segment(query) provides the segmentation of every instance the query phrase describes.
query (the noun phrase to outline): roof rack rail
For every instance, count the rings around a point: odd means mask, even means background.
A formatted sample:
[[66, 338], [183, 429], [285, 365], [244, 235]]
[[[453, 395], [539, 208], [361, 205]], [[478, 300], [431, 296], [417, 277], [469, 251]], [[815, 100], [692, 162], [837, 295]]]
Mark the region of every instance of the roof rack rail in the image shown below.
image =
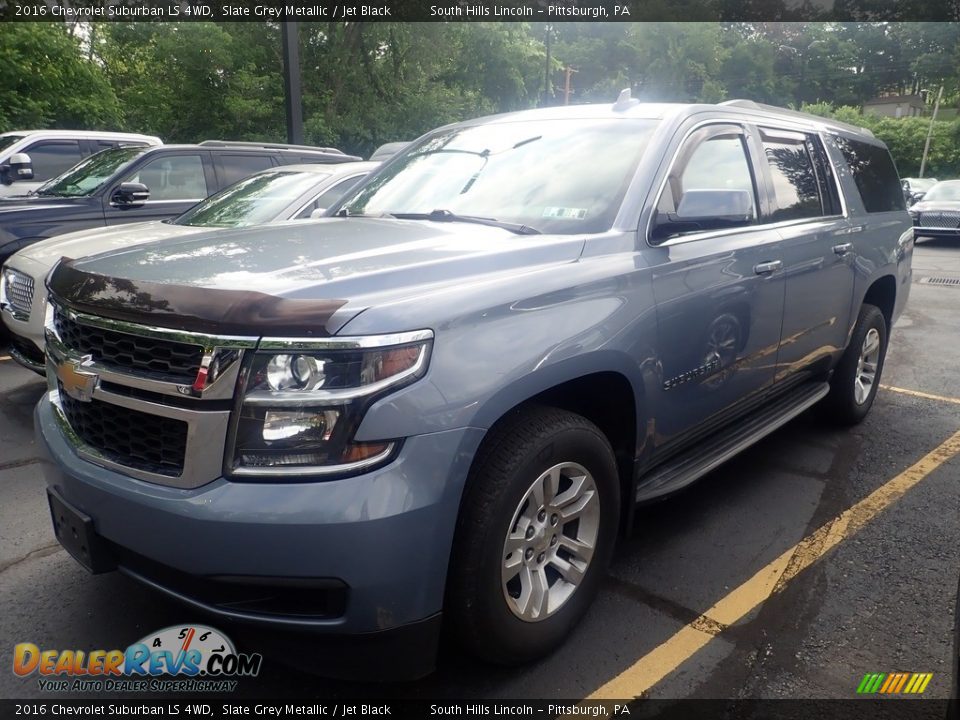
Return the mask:
[[210, 139], [200, 142], [199, 145], [229, 147], [249, 147], [271, 149], [282, 149], [297, 150], [330, 153], [344, 155], [343, 151], [336, 148], [265, 142], [247, 141], [230, 141]]
[[874, 133], [867, 128], [854, 125], [833, 119], [808, 113], [755, 102], [747, 99], [733, 99], [719, 103], [719, 105], [735, 107], [777, 114], [809, 120], [814, 120], [830, 126], [865, 135], [871, 137], [875, 137]]

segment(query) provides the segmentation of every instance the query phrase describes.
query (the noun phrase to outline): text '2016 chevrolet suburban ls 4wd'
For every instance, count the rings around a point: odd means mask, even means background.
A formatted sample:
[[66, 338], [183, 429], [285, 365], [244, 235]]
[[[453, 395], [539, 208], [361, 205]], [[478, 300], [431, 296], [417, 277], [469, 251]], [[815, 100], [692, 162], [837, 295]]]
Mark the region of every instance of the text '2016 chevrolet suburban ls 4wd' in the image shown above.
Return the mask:
[[715, 105], [641, 105], [624, 95], [615, 105], [534, 110], [446, 126], [411, 144], [317, 221], [197, 234], [171, 244], [150, 244], [59, 264], [50, 276], [47, 342], [49, 392], [38, 405], [36, 419], [58, 539], [93, 572], [117, 568], [200, 610], [276, 630], [288, 627], [334, 644], [329, 673], [418, 675], [431, 669], [442, 621], [471, 653], [502, 664], [531, 660], [557, 647], [591, 603], [619, 532], [628, 532], [634, 505], [677, 491], [819, 401], [829, 405], [831, 418], [849, 424], [863, 419], [875, 398], [891, 327], [907, 301], [914, 238], [894, 165], [884, 145], [859, 128], [741, 101]]

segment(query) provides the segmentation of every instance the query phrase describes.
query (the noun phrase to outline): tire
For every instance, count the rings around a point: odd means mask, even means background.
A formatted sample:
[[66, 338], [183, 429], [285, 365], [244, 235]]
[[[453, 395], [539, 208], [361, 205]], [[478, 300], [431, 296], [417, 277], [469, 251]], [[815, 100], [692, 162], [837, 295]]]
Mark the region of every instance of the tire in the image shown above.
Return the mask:
[[[881, 377], [887, 345], [888, 332], [885, 319], [879, 308], [865, 303], [861, 309], [849, 343], [835, 370], [830, 382], [830, 392], [824, 400], [824, 408], [827, 412], [826, 417], [838, 425], [853, 425], [862, 421], [868, 413], [874, 401]], [[876, 344], [876, 352], [867, 356], [874, 361], [861, 368], [861, 359], [866, 348], [865, 342], [869, 336]], [[864, 381], [871, 365], [875, 368], [872, 381], [867, 388]]]
[[[617, 534], [620, 498], [616, 461], [609, 441], [593, 423], [578, 415], [552, 408], [535, 406], [523, 409], [496, 426], [485, 440], [469, 474], [459, 516], [451, 559], [445, 612], [455, 636], [471, 654], [502, 666], [523, 663], [546, 655], [560, 645], [590, 605], [609, 564]], [[549, 471], [553, 471], [556, 505], [550, 504], [550, 481], [541, 486], [547, 502], [538, 503], [533, 487]], [[562, 516], [573, 517], [574, 507], [581, 507], [577, 520], [564, 520]], [[592, 554], [583, 548], [594, 535]]]

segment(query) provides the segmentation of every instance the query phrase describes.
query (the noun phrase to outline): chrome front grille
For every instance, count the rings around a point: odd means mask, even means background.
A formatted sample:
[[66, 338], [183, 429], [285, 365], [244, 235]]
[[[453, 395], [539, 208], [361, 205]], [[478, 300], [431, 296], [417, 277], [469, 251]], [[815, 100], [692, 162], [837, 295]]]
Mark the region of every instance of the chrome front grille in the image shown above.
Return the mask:
[[926, 212], [920, 214], [917, 223], [918, 226], [923, 227], [949, 229], [955, 229], [960, 228], [960, 212], [956, 211], [939, 211], [937, 212]]
[[47, 315], [45, 332], [49, 397], [63, 435], [82, 459], [140, 480], [181, 488], [195, 488], [222, 476], [232, 402], [245, 351], [256, 348], [258, 338], [209, 335], [123, 322], [50, 305]]
[[65, 346], [84, 355], [91, 355], [93, 360], [118, 369], [133, 371], [161, 379], [190, 384], [196, 379], [203, 358], [203, 347], [176, 341], [139, 335], [84, 323], [72, 316], [58, 310], [54, 313], [54, 322], [57, 333]]
[[3, 273], [3, 286], [5, 299], [15, 317], [23, 321], [29, 320], [34, 296], [34, 282], [33, 278], [12, 268], [4, 268]]

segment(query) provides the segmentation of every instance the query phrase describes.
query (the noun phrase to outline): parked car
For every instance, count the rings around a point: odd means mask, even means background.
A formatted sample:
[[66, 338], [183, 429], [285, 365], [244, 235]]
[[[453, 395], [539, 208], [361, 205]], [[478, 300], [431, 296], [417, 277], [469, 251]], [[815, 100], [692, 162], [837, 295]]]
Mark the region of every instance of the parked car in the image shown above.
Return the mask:
[[952, 239], [960, 238], [960, 180], [949, 180], [937, 183], [926, 192], [921, 200], [912, 206], [909, 211], [914, 223], [914, 230], [916, 237]]
[[163, 145], [152, 147], [123, 146], [103, 151], [86, 159], [63, 174], [49, 181], [27, 197], [0, 198], [0, 264], [15, 252], [35, 242], [64, 233], [89, 228], [165, 219], [180, 214], [212, 193], [260, 170], [295, 163], [341, 163], [361, 160], [333, 149], [209, 141], [196, 145]]
[[919, 201], [929, 189], [933, 187], [938, 181], [936, 178], [903, 178], [901, 182], [906, 203], [909, 206]]
[[370, 158], [370, 161], [384, 162], [400, 152], [410, 144], [409, 142], [393, 142], [383, 144], [376, 148]]
[[0, 197], [11, 195], [24, 195], [72, 167], [88, 156], [119, 145], [149, 146], [162, 144], [158, 137], [130, 133], [66, 130], [29, 130], [0, 133]]
[[0, 275], [0, 316], [11, 334], [12, 344], [10, 354], [18, 363], [41, 374], [45, 372], [43, 345], [44, 315], [47, 299], [44, 281], [49, 271], [62, 257], [79, 258], [110, 250], [158, 241], [167, 241], [211, 228], [242, 227], [273, 222], [317, 217], [380, 164], [371, 162], [351, 162], [333, 165], [319, 164], [288, 165], [262, 171], [240, 181], [201, 202], [174, 219], [90, 229], [62, 235], [32, 244], [7, 260]]
[[890, 152], [868, 131], [822, 118], [740, 101], [718, 105], [638, 105], [626, 91], [616, 103], [532, 110], [444, 126], [413, 143], [316, 222], [201, 233], [167, 244], [131, 248], [58, 264], [48, 279], [51, 302], [47, 338], [49, 391], [36, 408], [35, 420], [57, 537], [93, 573], [118, 569], [218, 618], [307, 633], [330, 674], [417, 676], [432, 669], [442, 622], [471, 653], [498, 663], [526, 662], [556, 649], [591, 604], [619, 534], [630, 532], [634, 506], [680, 490], [819, 401], [837, 423], [862, 421], [875, 399], [891, 327], [908, 300], [913, 232]]

